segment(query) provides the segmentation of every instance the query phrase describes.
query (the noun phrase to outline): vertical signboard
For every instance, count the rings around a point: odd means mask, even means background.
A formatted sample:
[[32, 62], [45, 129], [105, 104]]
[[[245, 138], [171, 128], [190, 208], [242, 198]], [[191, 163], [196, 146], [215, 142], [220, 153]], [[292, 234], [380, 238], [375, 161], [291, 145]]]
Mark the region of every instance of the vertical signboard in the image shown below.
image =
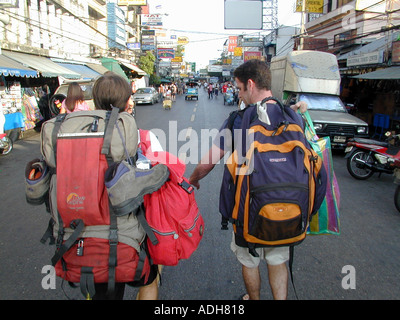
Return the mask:
[[237, 46], [237, 38], [239, 37], [235, 36], [229, 36], [228, 45], [228, 52], [234, 52], [234, 51]]

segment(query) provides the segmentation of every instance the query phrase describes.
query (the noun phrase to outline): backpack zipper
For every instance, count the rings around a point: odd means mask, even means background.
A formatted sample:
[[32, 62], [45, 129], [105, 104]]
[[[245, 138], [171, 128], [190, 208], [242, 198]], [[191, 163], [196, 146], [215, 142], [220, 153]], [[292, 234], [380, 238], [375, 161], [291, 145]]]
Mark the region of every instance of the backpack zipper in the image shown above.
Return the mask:
[[260, 186], [253, 188], [250, 192], [250, 194], [252, 194], [267, 191], [279, 189], [304, 189], [306, 192], [309, 189], [307, 185], [299, 183], [290, 183], [292, 184], [286, 183], [275, 183], [277, 184], [265, 185]]
[[162, 236], [166, 236], [173, 235], [174, 239], [176, 239], [180, 236], [175, 232], [174, 231], [168, 232], [162, 232], [157, 230], [153, 228], [150, 229], [154, 230], [152, 231]]
[[[178, 239], [179, 235], [174, 231], [166, 232], [162, 232], [157, 230], [153, 228], [151, 228], [154, 232], [162, 236], [166, 236], [173, 235], [174, 237], [174, 239]], [[194, 229], [196, 225], [200, 215], [200, 213], [199, 211], [194, 220], [194, 221], [193, 225], [189, 228], [188, 229], [184, 229], [184, 232], [189, 233]]]

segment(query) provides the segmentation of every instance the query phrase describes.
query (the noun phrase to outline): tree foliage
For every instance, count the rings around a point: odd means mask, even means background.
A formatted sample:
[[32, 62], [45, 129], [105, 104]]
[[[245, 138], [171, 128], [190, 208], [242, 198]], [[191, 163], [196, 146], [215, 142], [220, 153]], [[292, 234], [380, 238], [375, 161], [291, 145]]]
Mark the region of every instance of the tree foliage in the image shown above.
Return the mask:
[[149, 75], [151, 76], [155, 71], [155, 62], [156, 58], [155, 57], [151, 51], [147, 51], [146, 55], [140, 57], [139, 60], [139, 67]]

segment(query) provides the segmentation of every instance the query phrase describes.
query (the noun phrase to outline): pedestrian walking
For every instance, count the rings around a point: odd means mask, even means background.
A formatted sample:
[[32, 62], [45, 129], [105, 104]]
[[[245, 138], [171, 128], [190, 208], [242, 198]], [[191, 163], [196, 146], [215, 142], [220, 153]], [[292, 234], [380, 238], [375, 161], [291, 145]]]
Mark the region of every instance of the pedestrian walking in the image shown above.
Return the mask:
[[[240, 298], [245, 299], [258, 300], [260, 297], [261, 279], [259, 269], [259, 264], [262, 259], [266, 260], [268, 268], [269, 282], [274, 299], [286, 299], [287, 295], [288, 273], [286, 263], [289, 259], [289, 247], [260, 248], [256, 248], [259, 257], [255, 257], [249, 253], [247, 243], [244, 239], [233, 234], [231, 248], [238, 260], [242, 265], [242, 274], [247, 293]], [[235, 78], [239, 92], [239, 98], [242, 99], [246, 106], [257, 103], [265, 98], [272, 96], [271, 91], [271, 82], [270, 71], [268, 67], [265, 63], [258, 60], [250, 60], [237, 68], [234, 73]], [[232, 140], [231, 130], [225, 130], [229, 124], [226, 118], [212, 146], [208, 152], [200, 161], [189, 178], [190, 183], [197, 188], [201, 187], [198, 181], [205, 177], [224, 156], [229, 150], [227, 143]], [[306, 105], [301, 102], [291, 107], [296, 110], [300, 108], [303, 113], [306, 109]], [[237, 117], [232, 129], [241, 129], [241, 118]]]
[[213, 86], [211, 82], [208, 86], [208, 97], [209, 99], [213, 99]]

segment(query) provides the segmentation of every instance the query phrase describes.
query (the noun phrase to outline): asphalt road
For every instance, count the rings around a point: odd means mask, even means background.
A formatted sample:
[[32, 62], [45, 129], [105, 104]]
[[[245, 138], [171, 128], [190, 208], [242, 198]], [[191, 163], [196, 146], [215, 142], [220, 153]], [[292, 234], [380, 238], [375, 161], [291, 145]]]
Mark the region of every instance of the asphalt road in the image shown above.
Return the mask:
[[[400, 292], [399, 283], [400, 248], [399, 244], [400, 216], [392, 202], [395, 188], [390, 175], [374, 176], [366, 181], [357, 181], [348, 174], [343, 153], [333, 153], [334, 167], [341, 193], [341, 236], [310, 236], [295, 249], [294, 278], [298, 298], [302, 300], [371, 300], [382, 299], [397, 300]], [[23, 173], [26, 163], [34, 157], [40, 155], [39, 135], [34, 135], [26, 139], [17, 141], [11, 154], [0, 158], [0, 299], [49, 300], [82, 299], [79, 289], [72, 289], [58, 278], [55, 289], [42, 289], [42, 281], [45, 276], [41, 269], [49, 263], [55, 247], [39, 243], [40, 239], [47, 226], [48, 216], [43, 207], [30, 206], [25, 202]], [[196, 193], [196, 198], [205, 221], [206, 227], [204, 237], [198, 249], [190, 259], [180, 262], [177, 267], [163, 267], [160, 300], [236, 300], [245, 290], [241, 275], [241, 267], [230, 250], [231, 231], [221, 231], [218, 201], [223, 166], [218, 164], [210, 174], [201, 181], [201, 187]], [[201, 89], [199, 100], [185, 101], [183, 96], [178, 96], [171, 110], [163, 110], [162, 104], [137, 106], [137, 122], [140, 128], [155, 130], [165, 149], [187, 159], [186, 177], [189, 176], [201, 154], [211, 145], [211, 139], [204, 139], [208, 134], [219, 128], [222, 122], [235, 107], [224, 106], [222, 96], [211, 101]], [[272, 299], [269, 289], [266, 266], [262, 264], [262, 299]], [[354, 289], [345, 289], [347, 271], [346, 266], [350, 266], [355, 273]], [[135, 299], [137, 290], [128, 286], [125, 293], [125, 299]], [[291, 285], [289, 285], [289, 299], [296, 299]]]

